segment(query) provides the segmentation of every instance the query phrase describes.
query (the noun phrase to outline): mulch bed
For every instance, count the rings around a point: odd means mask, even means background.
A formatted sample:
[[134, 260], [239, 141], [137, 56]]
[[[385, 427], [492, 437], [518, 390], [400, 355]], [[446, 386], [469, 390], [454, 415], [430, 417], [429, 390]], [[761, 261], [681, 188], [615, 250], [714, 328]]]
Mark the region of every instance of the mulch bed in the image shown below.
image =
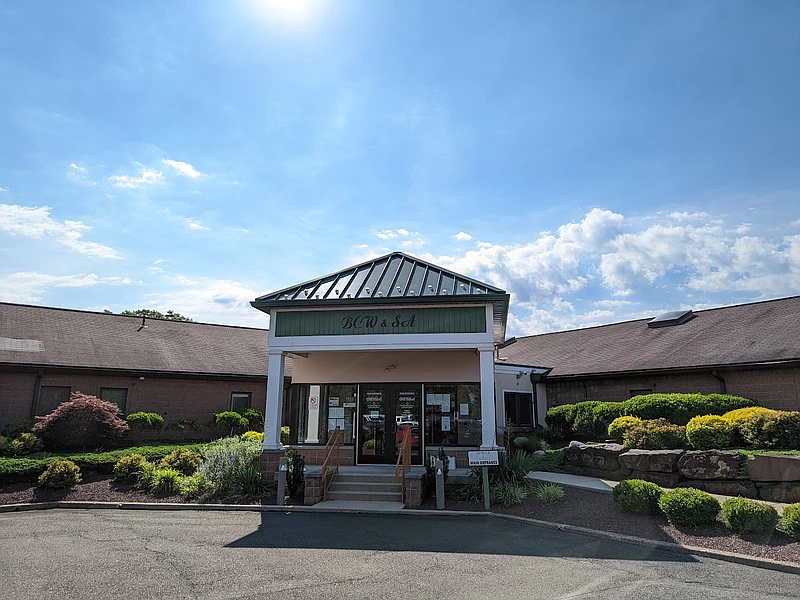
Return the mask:
[[[780, 561], [800, 564], [800, 543], [793, 542], [779, 530], [763, 538], [744, 538], [730, 533], [721, 522], [692, 528], [677, 528], [669, 524], [663, 516], [645, 516], [625, 512], [617, 508], [610, 494], [574, 488], [564, 488], [566, 497], [560, 502], [547, 504], [531, 496], [521, 504], [508, 507], [492, 504], [492, 512], [519, 516], [544, 521], [583, 527], [654, 540], [719, 550]], [[444, 507], [449, 510], [483, 510], [483, 504], [452, 500], [448, 498]], [[420, 508], [432, 510], [436, 508], [435, 499], [426, 499]]]

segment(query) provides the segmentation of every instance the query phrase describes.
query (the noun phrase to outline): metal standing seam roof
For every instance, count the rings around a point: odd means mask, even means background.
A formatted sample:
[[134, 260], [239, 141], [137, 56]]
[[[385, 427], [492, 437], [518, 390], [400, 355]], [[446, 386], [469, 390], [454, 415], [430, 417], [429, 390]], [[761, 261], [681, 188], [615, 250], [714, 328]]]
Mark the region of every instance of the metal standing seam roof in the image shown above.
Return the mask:
[[575, 330], [537, 335], [521, 338], [500, 350], [501, 363], [552, 366], [551, 378], [673, 370], [711, 368], [724, 368], [728, 366], [761, 365], [800, 362], [800, 296], [697, 311], [693, 318], [681, 324], [663, 327], [648, 327], [649, 318]]
[[30, 366], [117, 371], [241, 377], [266, 377], [268, 361], [267, 351], [268, 331], [264, 329], [172, 321], [146, 318], [146, 327], [137, 332], [142, 322], [141, 317], [6, 303], [0, 303], [0, 340], [8, 341], [0, 344], [0, 366]]
[[453, 272], [401, 252], [394, 252], [348, 268], [258, 297], [250, 305], [266, 312], [271, 308], [338, 306], [410, 303], [492, 302], [494, 308], [495, 338], [504, 339], [507, 319], [509, 296], [505, 291], [485, 283]]

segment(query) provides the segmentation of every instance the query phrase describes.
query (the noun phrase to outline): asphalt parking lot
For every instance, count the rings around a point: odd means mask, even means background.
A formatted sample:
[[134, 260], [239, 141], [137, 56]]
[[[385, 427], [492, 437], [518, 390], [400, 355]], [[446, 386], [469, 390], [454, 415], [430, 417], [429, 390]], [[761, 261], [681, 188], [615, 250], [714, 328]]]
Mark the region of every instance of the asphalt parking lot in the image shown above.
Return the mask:
[[485, 517], [446, 516], [174, 511], [61, 510], [0, 514], [0, 597], [7, 599], [78, 598], [201, 598], [205, 599], [320, 598], [536, 598], [693, 599], [800, 598], [800, 576], [641, 547]]

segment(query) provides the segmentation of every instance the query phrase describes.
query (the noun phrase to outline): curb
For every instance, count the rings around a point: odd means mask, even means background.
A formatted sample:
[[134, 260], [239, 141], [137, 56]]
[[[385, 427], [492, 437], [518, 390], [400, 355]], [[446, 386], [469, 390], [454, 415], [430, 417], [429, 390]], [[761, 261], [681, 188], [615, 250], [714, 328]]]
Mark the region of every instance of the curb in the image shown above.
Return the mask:
[[482, 511], [431, 510], [406, 509], [395, 512], [388, 512], [363, 508], [353, 508], [317, 510], [313, 506], [291, 505], [284, 506], [274, 505], [252, 505], [124, 502], [57, 501], [59, 502], [28, 503], [0, 505], [0, 513], [45, 510], [60, 508], [72, 509], [170, 510], [175, 511], [190, 510], [197, 511], [310, 513], [323, 514], [369, 514], [417, 516], [445, 516], [449, 517], [474, 516], [490, 517], [532, 525], [548, 529], [555, 530], [682, 554], [690, 554], [750, 566], [794, 574], [800, 574], [800, 565], [717, 550], [654, 540], [582, 527], [505, 514]]

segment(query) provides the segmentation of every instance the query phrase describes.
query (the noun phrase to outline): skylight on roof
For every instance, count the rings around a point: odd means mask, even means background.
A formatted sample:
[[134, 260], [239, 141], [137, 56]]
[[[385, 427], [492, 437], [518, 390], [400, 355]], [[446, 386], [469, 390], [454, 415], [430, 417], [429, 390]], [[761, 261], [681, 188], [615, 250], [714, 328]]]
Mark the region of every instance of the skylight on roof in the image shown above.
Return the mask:
[[696, 317], [691, 310], [686, 310], [682, 311], [673, 311], [661, 314], [648, 322], [647, 325], [650, 328], [655, 328], [681, 325]]

